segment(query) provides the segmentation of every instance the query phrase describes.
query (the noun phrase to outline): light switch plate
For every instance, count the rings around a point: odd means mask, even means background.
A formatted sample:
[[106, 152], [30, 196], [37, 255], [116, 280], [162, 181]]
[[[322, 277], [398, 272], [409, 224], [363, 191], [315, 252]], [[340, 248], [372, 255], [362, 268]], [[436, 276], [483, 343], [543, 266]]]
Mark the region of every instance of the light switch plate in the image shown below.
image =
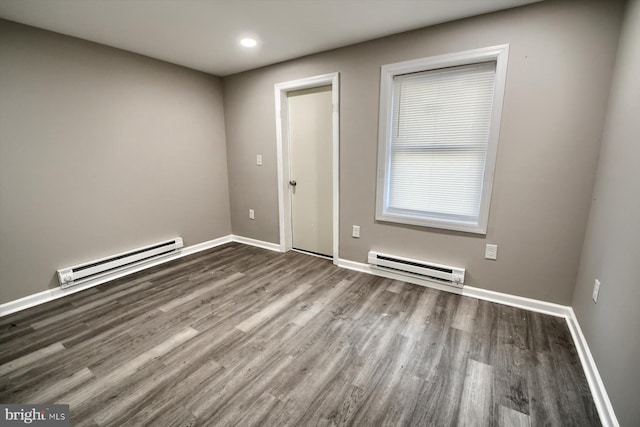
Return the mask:
[[262, 166], [263, 162], [262, 161], [262, 156], [261, 154], [257, 154], [256, 159], [256, 165], [261, 166]]
[[361, 237], [360, 236], [360, 226], [356, 225], [353, 225], [352, 232], [352, 237], [357, 238]]
[[253, 220], [255, 219], [255, 213], [253, 209], [249, 209], [249, 218]]
[[497, 245], [493, 244], [486, 244], [485, 253], [485, 257], [486, 259], [495, 260], [497, 259]]

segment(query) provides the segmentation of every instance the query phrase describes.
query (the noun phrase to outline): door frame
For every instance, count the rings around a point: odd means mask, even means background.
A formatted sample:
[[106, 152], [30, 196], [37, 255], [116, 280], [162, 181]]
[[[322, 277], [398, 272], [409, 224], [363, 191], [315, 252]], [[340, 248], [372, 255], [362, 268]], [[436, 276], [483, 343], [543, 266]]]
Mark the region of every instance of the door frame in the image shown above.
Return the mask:
[[317, 76], [290, 81], [275, 84], [274, 88], [275, 96], [278, 180], [279, 219], [280, 251], [286, 252], [292, 249], [292, 232], [291, 193], [289, 188], [290, 172], [290, 141], [288, 96], [289, 92], [331, 85], [332, 91], [332, 152], [333, 222], [333, 263], [337, 265], [339, 257], [339, 73], [335, 72]]

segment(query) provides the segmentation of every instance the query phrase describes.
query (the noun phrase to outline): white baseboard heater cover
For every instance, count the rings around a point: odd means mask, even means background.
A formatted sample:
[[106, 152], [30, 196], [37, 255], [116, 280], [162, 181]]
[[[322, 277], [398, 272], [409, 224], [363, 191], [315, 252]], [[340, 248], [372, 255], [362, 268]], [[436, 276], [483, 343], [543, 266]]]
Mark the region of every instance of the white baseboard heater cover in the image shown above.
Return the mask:
[[368, 263], [374, 268], [393, 271], [399, 273], [422, 279], [430, 280], [461, 288], [464, 282], [465, 270], [464, 268], [455, 267], [428, 262], [371, 251], [368, 254]]
[[74, 266], [61, 269], [57, 271], [58, 278], [61, 288], [66, 288], [86, 282], [93, 279], [117, 272], [175, 253], [184, 246], [182, 238], [178, 237], [173, 239], [146, 246], [126, 252], [95, 260]]

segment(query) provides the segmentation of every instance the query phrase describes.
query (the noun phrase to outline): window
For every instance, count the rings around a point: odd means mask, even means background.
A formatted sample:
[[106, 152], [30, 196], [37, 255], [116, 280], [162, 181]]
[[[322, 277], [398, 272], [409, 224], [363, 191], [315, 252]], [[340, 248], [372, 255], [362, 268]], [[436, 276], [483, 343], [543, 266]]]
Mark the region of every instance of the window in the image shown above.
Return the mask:
[[378, 183], [376, 219], [380, 220], [485, 234], [488, 216], [506, 71], [508, 45], [382, 66], [381, 79]]

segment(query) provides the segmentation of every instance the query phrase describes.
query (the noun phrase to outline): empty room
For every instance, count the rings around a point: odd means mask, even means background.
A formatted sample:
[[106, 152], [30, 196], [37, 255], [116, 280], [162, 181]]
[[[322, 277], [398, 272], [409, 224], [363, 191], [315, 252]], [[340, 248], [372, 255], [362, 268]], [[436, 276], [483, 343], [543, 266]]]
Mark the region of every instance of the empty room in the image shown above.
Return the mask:
[[640, 140], [640, 0], [0, 0], [0, 426], [117, 426], [640, 426], [640, 308]]

